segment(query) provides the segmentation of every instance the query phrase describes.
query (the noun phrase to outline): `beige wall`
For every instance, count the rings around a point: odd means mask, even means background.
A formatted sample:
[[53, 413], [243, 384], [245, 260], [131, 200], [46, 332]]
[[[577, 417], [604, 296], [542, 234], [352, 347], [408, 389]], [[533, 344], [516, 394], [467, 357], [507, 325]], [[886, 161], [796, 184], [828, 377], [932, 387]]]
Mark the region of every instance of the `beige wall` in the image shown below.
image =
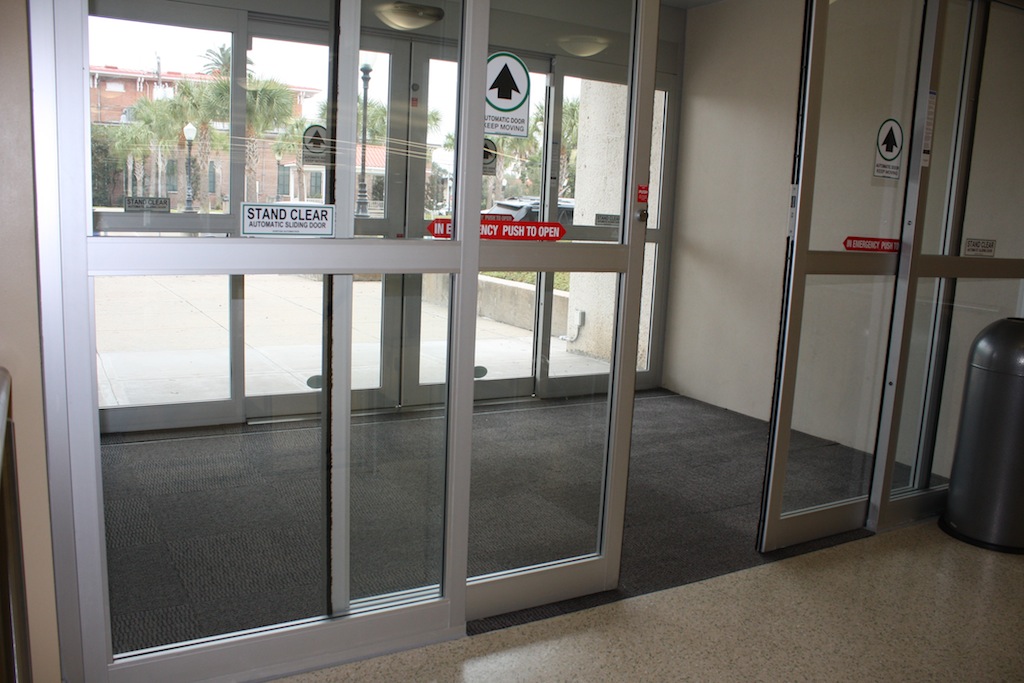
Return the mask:
[[687, 12], [680, 140], [663, 383], [668, 389], [765, 420], [770, 410], [782, 288], [801, 49], [803, 0], [725, 0]]
[[33, 186], [31, 168], [32, 148], [26, 3], [5, 3], [4, 20], [0, 25], [0, 90], [5, 94], [0, 103], [0, 190], [0, 204], [6, 213], [0, 224], [0, 363], [12, 374], [12, 402], [17, 438], [19, 489], [23, 530], [32, 666], [35, 681], [59, 681], [60, 676], [55, 607], [42, 401]]

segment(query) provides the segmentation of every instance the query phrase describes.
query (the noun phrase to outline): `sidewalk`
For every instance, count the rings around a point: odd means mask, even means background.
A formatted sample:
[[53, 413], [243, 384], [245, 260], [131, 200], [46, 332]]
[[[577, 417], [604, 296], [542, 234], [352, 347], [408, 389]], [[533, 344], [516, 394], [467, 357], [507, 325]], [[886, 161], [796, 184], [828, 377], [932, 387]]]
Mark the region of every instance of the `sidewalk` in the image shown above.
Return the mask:
[[[100, 407], [161, 404], [228, 399], [230, 388], [229, 323], [229, 288], [227, 276], [133, 276], [96, 278], [97, 367]], [[312, 391], [306, 380], [321, 373], [322, 283], [318, 278], [300, 275], [259, 275], [246, 277], [245, 308], [245, 350], [246, 394], [252, 396]], [[352, 344], [353, 390], [379, 387], [381, 371], [381, 285], [379, 279], [354, 282]], [[476, 364], [487, 369], [486, 380], [531, 376], [533, 331], [478, 317]], [[423, 302], [420, 348], [421, 384], [440, 383], [444, 379], [447, 360], [448, 308]], [[609, 363], [566, 351], [565, 340], [551, 338], [551, 374], [560, 376], [608, 373]]]

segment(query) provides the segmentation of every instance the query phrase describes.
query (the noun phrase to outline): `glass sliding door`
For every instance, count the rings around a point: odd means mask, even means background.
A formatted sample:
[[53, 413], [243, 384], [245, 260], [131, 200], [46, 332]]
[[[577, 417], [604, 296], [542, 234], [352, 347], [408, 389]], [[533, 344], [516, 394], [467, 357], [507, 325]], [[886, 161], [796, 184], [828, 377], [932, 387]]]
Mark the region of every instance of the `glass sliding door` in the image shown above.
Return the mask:
[[1024, 29], [1024, 9], [1015, 4], [957, 1], [943, 2], [932, 84], [935, 113], [931, 163], [922, 174], [919, 210], [925, 213], [915, 240], [915, 266], [907, 274], [908, 301], [902, 332], [891, 353], [900, 359], [899, 373], [892, 372], [902, 392], [895, 392], [892, 401], [901, 407], [899, 418], [886, 440], [892, 460], [875, 475], [877, 504], [873, 506], [872, 522], [883, 528], [942, 511], [954, 459], [971, 345], [979, 333], [992, 322], [1024, 315], [1021, 284], [1024, 272], [1017, 220], [1023, 205], [1010, 179], [1021, 175], [1024, 142], [1010, 112], [1021, 110], [1024, 93], [1018, 74], [1024, 63], [1019, 37]]
[[909, 140], [923, 122], [916, 117], [917, 74], [925, 17], [924, 0], [907, 0], [894, 3], [813, 3], [805, 58], [810, 66], [803, 94], [803, 133], [786, 299], [784, 330], [773, 409], [769, 457], [759, 546], [763, 551], [864, 526], [867, 517], [895, 293], [897, 256], [900, 252], [904, 210], [914, 161]]

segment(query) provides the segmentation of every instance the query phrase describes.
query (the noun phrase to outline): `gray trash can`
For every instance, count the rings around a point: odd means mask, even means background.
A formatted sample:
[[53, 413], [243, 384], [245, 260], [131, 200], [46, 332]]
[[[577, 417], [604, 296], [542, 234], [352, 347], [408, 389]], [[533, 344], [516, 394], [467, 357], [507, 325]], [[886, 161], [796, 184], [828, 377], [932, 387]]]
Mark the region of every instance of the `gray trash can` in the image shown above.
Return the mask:
[[1007, 318], [989, 325], [976, 338], [971, 348], [946, 510], [939, 522], [942, 529], [954, 537], [976, 545], [1005, 552], [1024, 553], [1024, 318]]

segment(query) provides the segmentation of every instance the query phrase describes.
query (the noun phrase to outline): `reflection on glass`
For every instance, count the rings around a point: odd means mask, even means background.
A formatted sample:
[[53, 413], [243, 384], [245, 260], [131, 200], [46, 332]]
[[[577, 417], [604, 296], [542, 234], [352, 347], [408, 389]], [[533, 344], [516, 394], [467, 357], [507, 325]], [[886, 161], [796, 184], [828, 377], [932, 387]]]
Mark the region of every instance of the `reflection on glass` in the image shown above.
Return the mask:
[[230, 398], [229, 321], [229, 285], [227, 276], [126, 276], [95, 278], [95, 301], [97, 364], [100, 407], [135, 406], [218, 400]]
[[479, 275], [475, 360], [477, 377], [490, 380], [533, 376], [534, 321], [536, 313], [537, 272], [494, 272]]
[[[245, 175], [245, 201], [262, 203], [277, 202], [325, 203], [325, 183], [326, 165], [322, 159], [311, 156], [308, 145], [304, 146], [304, 137], [311, 126], [326, 126], [328, 122], [327, 108], [329, 51], [328, 46], [253, 37], [248, 54], [246, 152]], [[326, 149], [330, 144], [325, 135], [321, 145]]]
[[323, 276], [298, 274], [282, 275], [244, 275], [245, 317], [245, 392], [247, 396], [270, 395], [315, 391], [321, 388], [323, 323]]
[[810, 276], [807, 281], [783, 504], [784, 513], [866, 495], [870, 485], [893, 295], [893, 278], [885, 276]]
[[614, 343], [618, 275], [614, 273], [573, 273], [555, 273], [555, 296], [552, 322], [549, 367], [549, 377], [559, 377], [609, 373]]
[[660, 211], [661, 193], [665, 156], [665, 129], [667, 109], [667, 93], [662, 90], [656, 90], [654, 104], [652, 128], [652, 138], [650, 162], [650, 175], [648, 208], [649, 216], [646, 226], [649, 230], [658, 229], [660, 225]]
[[[843, 251], [846, 236], [898, 238], [900, 234], [904, 191], [909, 165], [908, 155], [924, 0], [897, 0], [885, 3], [832, 3], [828, 5], [828, 24], [814, 190], [815, 223], [810, 236], [810, 249], [830, 251]], [[898, 127], [889, 141], [890, 120]]]
[[[90, 102], [93, 207], [96, 211], [138, 214], [186, 212], [216, 213], [225, 212], [230, 178], [227, 152], [230, 90], [229, 66], [232, 37], [230, 33], [90, 16], [89, 20]], [[207, 179], [211, 163], [214, 170], [213, 191]]]

